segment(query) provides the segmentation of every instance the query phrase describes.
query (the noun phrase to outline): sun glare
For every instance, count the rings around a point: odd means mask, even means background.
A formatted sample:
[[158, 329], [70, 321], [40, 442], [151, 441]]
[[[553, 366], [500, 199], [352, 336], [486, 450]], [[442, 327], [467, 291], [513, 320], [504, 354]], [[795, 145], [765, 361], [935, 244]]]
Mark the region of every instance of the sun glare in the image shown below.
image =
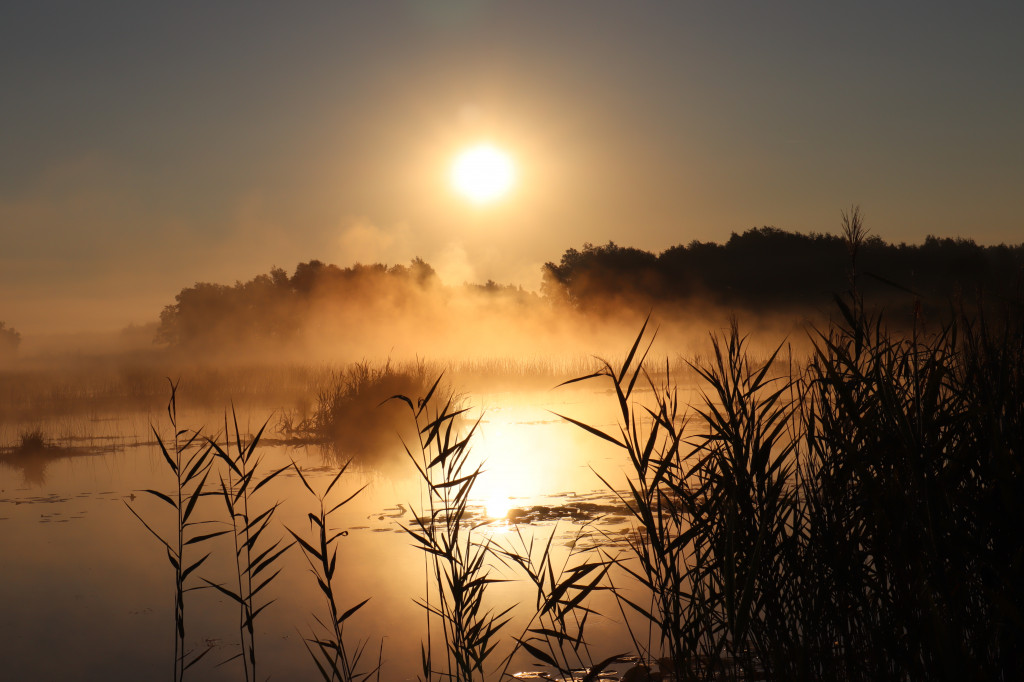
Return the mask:
[[451, 181], [457, 191], [472, 201], [479, 203], [487, 203], [503, 197], [511, 188], [515, 179], [514, 165], [508, 155], [501, 150], [488, 144], [481, 144], [461, 152], [456, 158], [451, 171]]
[[509, 496], [498, 493], [484, 500], [485, 513], [488, 518], [498, 520], [506, 519], [512, 506], [513, 502]]

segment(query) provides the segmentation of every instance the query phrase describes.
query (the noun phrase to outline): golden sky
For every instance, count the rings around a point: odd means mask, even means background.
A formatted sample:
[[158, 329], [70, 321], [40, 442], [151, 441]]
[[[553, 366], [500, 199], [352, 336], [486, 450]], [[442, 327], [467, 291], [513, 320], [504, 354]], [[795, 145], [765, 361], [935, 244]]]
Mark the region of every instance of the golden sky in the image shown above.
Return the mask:
[[[733, 232], [764, 225], [805, 232], [838, 230], [840, 210], [858, 202], [873, 233], [891, 241], [920, 242], [928, 235], [971, 237], [982, 243], [1023, 242], [1024, 128], [1024, 7], [1021, 3], [899, 2], [728, 2], [514, 1], [382, 2], [12, 2], [0, 12], [0, 319], [26, 333], [106, 329], [153, 320], [179, 289], [200, 280], [227, 283], [314, 258], [347, 266], [357, 261], [404, 262], [421, 255], [451, 283], [491, 279], [537, 287], [541, 264], [584, 242], [615, 242], [657, 251], [694, 240], [723, 241]], [[449, 170], [458, 151], [483, 141], [505, 149], [516, 165], [516, 182], [508, 196], [480, 206], [451, 190]]]

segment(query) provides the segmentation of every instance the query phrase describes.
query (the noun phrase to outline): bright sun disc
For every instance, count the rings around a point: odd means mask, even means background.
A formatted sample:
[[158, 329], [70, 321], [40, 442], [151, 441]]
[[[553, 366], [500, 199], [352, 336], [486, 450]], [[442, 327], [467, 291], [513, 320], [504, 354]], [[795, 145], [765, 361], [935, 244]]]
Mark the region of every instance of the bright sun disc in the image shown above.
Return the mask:
[[464, 151], [457, 157], [452, 168], [451, 181], [456, 190], [474, 202], [485, 203], [497, 199], [506, 194], [513, 184], [515, 177], [513, 165], [507, 154], [490, 145], [482, 144]]

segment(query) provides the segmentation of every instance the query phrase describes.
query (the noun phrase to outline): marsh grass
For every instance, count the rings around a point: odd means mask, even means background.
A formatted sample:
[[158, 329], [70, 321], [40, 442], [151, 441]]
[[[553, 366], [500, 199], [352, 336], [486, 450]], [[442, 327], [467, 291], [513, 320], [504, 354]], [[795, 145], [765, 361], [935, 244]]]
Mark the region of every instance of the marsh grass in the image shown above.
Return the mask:
[[[710, 660], [719, 653], [721, 638], [717, 637], [701, 571], [707, 561], [707, 550], [697, 541], [699, 528], [694, 528], [696, 504], [703, 492], [690, 490], [691, 476], [702, 464], [699, 454], [685, 455], [682, 449], [682, 419], [675, 387], [670, 384], [670, 368], [666, 365], [663, 385], [657, 385], [643, 367], [654, 338], [646, 338], [647, 320], [623, 361], [617, 368], [605, 360], [596, 372], [568, 381], [561, 385], [602, 379], [611, 385], [621, 420], [618, 434], [611, 434], [567, 416], [558, 416], [623, 450], [629, 461], [625, 493], [605, 478], [598, 477], [618, 497], [634, 521], [634, 531], [627, 542], [631, 557], [618, 565], [647, 591], [649, 600], [629, 599], [623, 590], [613, 590], [621, 605], [636, 613], [656, 631], [659, 652], [649, 637], [630, 633], [640, 655], [649, 660], [661, 658], [662, 673], [680, 678], [683, 670], [698, 672], [701, 660]], [[653, 395], [653, 407], [637, 405], [634, 393], [642, 378]]]
[[388, 361], [381, 365], [364, 362], [353, 364], [342, 370], [331, 371], [327, 377], [321, 379], [315, 402], [309, 414], [283, 413], [278, 427], [280, 432], [296, 442], [327, 443], [337, 455], [341, 463], [354, 457], [363, 458], [380, 456], [380, 453], [394, 450], [396, 430], [400, 430], [400, 422], [394, 404], [387, 401], [394, 395], [422, 395], [429, 385], [427, 364], [399, 365]]
[[931, 332], [889, 333], [881, 315], [868, 313], [856, 292], [836, 299], [840, 319], [814, 337], [814, 355], [804, 368], [780, 368], [779, 352], [754, 360], [736, 326], [712, 340], [712, 355], [695, 367], [705, 388], [685, 430], [679, 426], [674, 388], [652, 386], [645, 406], [633, 394], [643, 372], [642, 330], [625, 362], [573, 381], [604, 379], [610, 383], [622, 417], [617, 435], [567, 417], [568, 421], [623, 450], [629, 461], [625, 503], [635, 523], [628, 557], [617, 564], [649, 593], [649, 600], [631, 599], [614, 587], [621, 604], [654, 626], [658, 647], [647, 648], [634, 636], [639, 653], [657, 661], [661, 679], [874, 680], [959, 679], [1018, 679], [1023, 670], [1022, 581], [1024, 547], [1019, 530], [1024, 501], [1024, 331], [1019, 308], [1009, 310], [995, 327], [983, 317], [959, 317]]
[[495, 547], [494, 552], [499, 559], [523, 572], [536, 590], [535, 612], [518, 637], [502, 668], [501, 679], [513, 677], [508, 671], [514, 656], [521, 646], [540, 664], [552, 667], [561, 680], [575, 680], [581, 671], [585, 681], [595, 680], [613, 663], [623, 658], [625, 654], [615, 654], [595, 662], [588, 643], [586, 626], [591, 615], [601, 615], [590, 606], [594, 593], [611, 588], [606, 582], [607, 574], [615, 562], [614, 558], [588, 548], [585, 541], [591, 532], [589, 523], [579, 528], [570, 544], [570, 550], [562, 562], [558, 562], [551, 547], [557, 534], [556, 526], [544, 542], [535, 531], [525, 535], [517, 525], [512, 541], [504, 547]]
[[[633, 646], [642, 661], [627, 675], [648, 680], [1018, 680], [1024, 672], [1024, 401], [1024, 315], [1015, 303], [999, 316], [962, 314], [931, 331], [921, 324], [905, 334], [889, 332], [883, 314], [870, 313], [856, 292], [836, 298], [837, 319], [812, 334], [813, 354], [801, 365], [781, 352], [755, 352], [736, 324], [710, 338], [710, 351], [685, 370], [700, 381], [699, 397], [688, 405], [679, 398], [675, 368], [649, 359], [654, 336], [645, 323], [621, 362], [604, 362], [565, 384], [603, 382], [616, 409], [619, 429], [599, 428], [567, 415], [563, 419], [622, 452], [625, 481], [598, 475], [625, 510], [633, 529], [625, 541], [593, 542], [589, 526], [579, 531], [563, 560], [554, 537], [518, 527], [501, 543], [482, 531], [470, 500], [484, 464], [474, 464], [469, 451], [478, 426], [439, 384], [364, 365], [334, 392], [323, 393], [323, 425], [355, 404], [407, 405], [416, 437], [403, 442], [421, 484], [422, 504], [403, 528], [424, 559], [422, 679], [465, 681], [509, 678], [512, 659], [525, 651], [554, 679], [595, 681]], [[215, 586], [238, 603], [246, 678], [255, 679], [253, 622], [270, 601], [259, 601], [288, 545], [270, 529], [277, 503], [250, 509], [253, 495], [288, 466], [263, 475], [257, 448], [266, 427], [245, 444], [234, 421], [235, 451], [178, 428], [173, 383], [168, 411], [175, 437], [168, 443], [153, 431], [176, 486], [174, 494], [146, 491], [175, 511], [177, 534], [166, 541], [143, 521], [164, 546], [175, 572], [175, 680], [207, 653], [184, 651], [184, 593], [196, 588], [202, 543], [225, 532], [234, 535], [238, 589]], [[380, 664], [365, 664], [368, 638], [350, 645], [345, 628], [369, 601], [348, 596], [336, 516], [359, 491], [334, 503], [347, 463], [319, 493], [297, 466], [299, 479], [316, 501], [306, 516], [311, 534], [287, 531], [304, 553], [323, 600], [304, 645], [324, 680], [381, 679]], [[534, 609], [515, 613], [527, 623], [510, 636], [514, 605], [493, 606], [494, 561], [519, 571], [535, 593]], [[596, 597], [610, 596], [626, 623], [621, 650], [591, 651]], [[206, 533], [194, 512], [199, 498], [216, 493], [226, 501], [232, 529]], [[214, 460], [224, 471], [219, 492], [205, 490]], [[422, 386], [425, 398], [409, 398], [408, 387]]]
[[47, 443], [44, 433], [41, 428], [33, 428], [35, 429], [26, 430], [19, 433], [19, 443], [13, 448], [13, 453], [19, 455], [29, 455], [44, 452], [49, 448], [54, 447]]
[[[416, 468], [426, 496], [421, 514], [415, 516], [412, 523], [403, 527], [426, 558], [426, 595], [417, 602], [425, 609], [427, 641], [421, 645], [421, 668], [425, 680], [448, 679], [464, 682], [487, 679], [487, 663], [499, 642], [499, 634], [510, 619], [511, 606], [500, 611], [489, 609], [484, 601], [488, 585], [505, 581], [491, 577], [487, 561], [491, 551], [489, 539], [480, 540], [475, 532], [476, 526], [467, 524], [467, 510], [473, 485], [482, 473], [482, 464], [471, 470], [469, 463], [469, 446], [480, 420], [474, 423], [464, 432], [459, 428], [460, 418], [469, 408], [456, 408], [453, 397], [441, 398], [436, 393], [442, 378], [439, 374], [424, 396], [414, 403], [407, 395], [398, 394], [391, 398], [407, 404], [417, 428], [417, 453], [405, 446], [409, 458]], [[434, 641], [438, 627], [444, 647], [444, 655], [434, 658]]]
[[236, 582], [234, 588], [202, 578], [204, 583], [232, 600], [239, 608], [239, 624], [240, 652], [222, 663], [241, 658], [246, 681], [256, 681], [257, 667], [255, 624], [257, 618], [274, 600], [261, 593], [280, 575], [279, 561], [291, 544], [283, 544], [283, 538], [266, 539], [265, 534], [272, 521], [280, 503], [256, 505], [256, 494], [280, 474], [289, 469], [290, 464], [264, 474], [263, 458], [255, 452], [267, 425], [266, 421], [248, 443], [244, 442], [234, 409], [232, 409], [235, 448], [232, 453], [227, 420], [225, 415], [225, 444], [222, 448], [214, 439], [206, 441], [226, 469], [226, 475], [220, 475], [220, 492], [229, 520], [234, 548], [234, 563]]
[[210, 556], [210, 551], [198, 558], [191, 555], [211, 539], [226, 534], [227, 530], [199, 532], [214, 522], [192, 517], [201, 498], [214, 461], [214, 447], [203, 440], [199, 432], [180, 429], [178, 425], [176, 396], [178, 384], [170, 381], [171, 394], [167, 404], [168, 419], [174, 435], [166, 444], [154, 426], [152, 430], [164, 460], [175, 481], [170, 495], [154, 489], [142, 491], [172, 508], [174, 529], [171, 536], [167, 538], [157, 531], [129, 504], [125, 503], [129, 510], [161, 544], [174, 571], [174, 644], [173, 679], [177, 682], [184, 679], [185, 672], [205, 657], [213, 649], [207, 648], [199, 652], [185, 649], [185, 593], [198, 588], [193, 585], [198, 581], [194, 573]]
[[[803, 661], [810, 677], [842, 670], [846, 679], [1014, 679], [1021, 673], [1020, 562], [1006, 551], [1024, 555], [1018, 527], [1022, 512], [1021, 445], [1022, 329], [1019, 316], [1011, 314], [998, 334], [981, 318], [960, 318], [931, 333], [917, 332], [907, 338], [890, 336], [881, 317], [867, 314], [857, 296], [838, 301], [843, 319], [820, 337], [817, 354], [808, 371], [801, 483], [800, 557], [810, 577], [796, 613], [805, 636]], [[812, 610], [805, 600], [815, 600], [828, 608]], [[777, 662], [783, 672], [799, 658]]]
[[314, 615], [320, 630], [304, 640], [307, 650], [324, 681], [339, 680], [343, 682], [366, 679], [375, 674], [380, 680], [381, 662], [379, 657], [376, 668], [368, 671], [360, 671], [360, 665], [368, 640], [361, 640], [351, 652], [346, 645], [345, 623], [369, 602], [368, 598], [342, 611], [339, 602], [342, 596], [335, 588], [337, 578], [343, 577], [338, 572], [338, 541], [349, 533], [345, 530], [337, 530], [332, 516], [365, 489], [365, 485], [328, 509], [325, 501], [348, 469], [348, 463], [342, 466], [323, 492], [317, 493], [297, 465], [293, 465], [303, 485], [317, 500], [318, 510], [306, 514], [315, 536], [309, 540], [289, 528], [289, 532], [302, 549], [320, 589], [329, 615], [327, 622]]

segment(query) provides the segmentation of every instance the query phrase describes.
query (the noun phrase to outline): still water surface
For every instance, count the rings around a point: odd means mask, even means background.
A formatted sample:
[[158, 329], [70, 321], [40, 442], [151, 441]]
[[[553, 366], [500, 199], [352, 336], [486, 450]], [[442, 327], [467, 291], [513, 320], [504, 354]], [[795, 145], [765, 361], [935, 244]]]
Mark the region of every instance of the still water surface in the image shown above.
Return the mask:
[[[140, 492], [149, 487], [169, 492], [174, 481], [148, 431], [151, 421], [162, 435], [170, 434], [165, 415], [126, 415], [90, 422], [89, 435], [99, 452], [56, 458], [37, 468], [0, 467], [0, 680], [138, 680], [170, 677], [173, 648], [173, 572], [159, 544], [128, 511], [126, 503], [170, 536], [171, 507]], [[567, 387], [551, 392], [482, 394], [470, 400], [482, 421], [472, 444], [473, 462], [483, 461], [485, 472], [472, 492], [472, 512], [485, 524], [475, 532], [500, 544], [516, 541], [517, 530], [546, 539], [554, 531], [561, 553], [582, 524], [590, 522], [613, 537], [629, 528], [621, 509], [595, 473], [622, 483], [624, 459], [614, 448], [551, 414], [555, 411], [615, 431], [615, 399], [590, 389]], [[413, 602], [424, 594], [424, 557], [402, 529], [421, 502], [421, 484], [395, 436], [395, 450], [371, 462], [355, 461], [333, 494], [339, 501], [364, 485], [366, 489], [336, 515], [338, 526], [350, 532], [341, 540], [337, 586], [343, 592], [342, 609], [371, 597], [346, 630], [350, 645], [368, 640], [367, 658], [381, 658], [383, 680], [414, 679], [419, 671], [420, 643], [425, 630], [423, 609]], [[257, 620], [258, 677], [279, 680], [311, 680], [320, 678], [302, 642], [324, 610], [315, 580], [297, 546], [285, 555], [282, 572], [269, 589], [274, 602]], [[239, 661], [216, 666], [238, 652], [237, 610], [226, 598], [207, 588], [186, 596], [186, 644], [195, 650], [214, 649], [187, 676], [195, 680], [241, 680]], [[272, 531], [286, 537], [286, 527], [311, 536], [307, 515], [316, 503], [290, 470], [260, 491], [257, 505], [281, 502]], [[317, 490], [325, 488], [338, 470], [338, 456], [315, 446], [298, 447], [269, 441], [259, 449], [268, 472], [294, 460]], [[495, 661], [502, 657], [534, 611], [535, 594], [520, 574], [496, 564], [493, 576], [511, 579], [491, 589], [495, 608], [518, 604]], [[588, 624], [594, 660], [631, 650], [618, 608], [608, 601], [597, 604], [603, 615]], [[205, 579], [231, 584], [231, 549], [215, 540], [207, 548], [215, 552], [200, 570]], [[223, 415], [180, 412], [178, 425], [187, 428], [222, 422]], [[210, 497], [196, 509], [208, 518], [225, 518], [222, 501]], [[257, 430], [268, 412], [241, 416], [250, 432]], [[516, 660], [513, 670], [535, 669], [525, 654]]]

